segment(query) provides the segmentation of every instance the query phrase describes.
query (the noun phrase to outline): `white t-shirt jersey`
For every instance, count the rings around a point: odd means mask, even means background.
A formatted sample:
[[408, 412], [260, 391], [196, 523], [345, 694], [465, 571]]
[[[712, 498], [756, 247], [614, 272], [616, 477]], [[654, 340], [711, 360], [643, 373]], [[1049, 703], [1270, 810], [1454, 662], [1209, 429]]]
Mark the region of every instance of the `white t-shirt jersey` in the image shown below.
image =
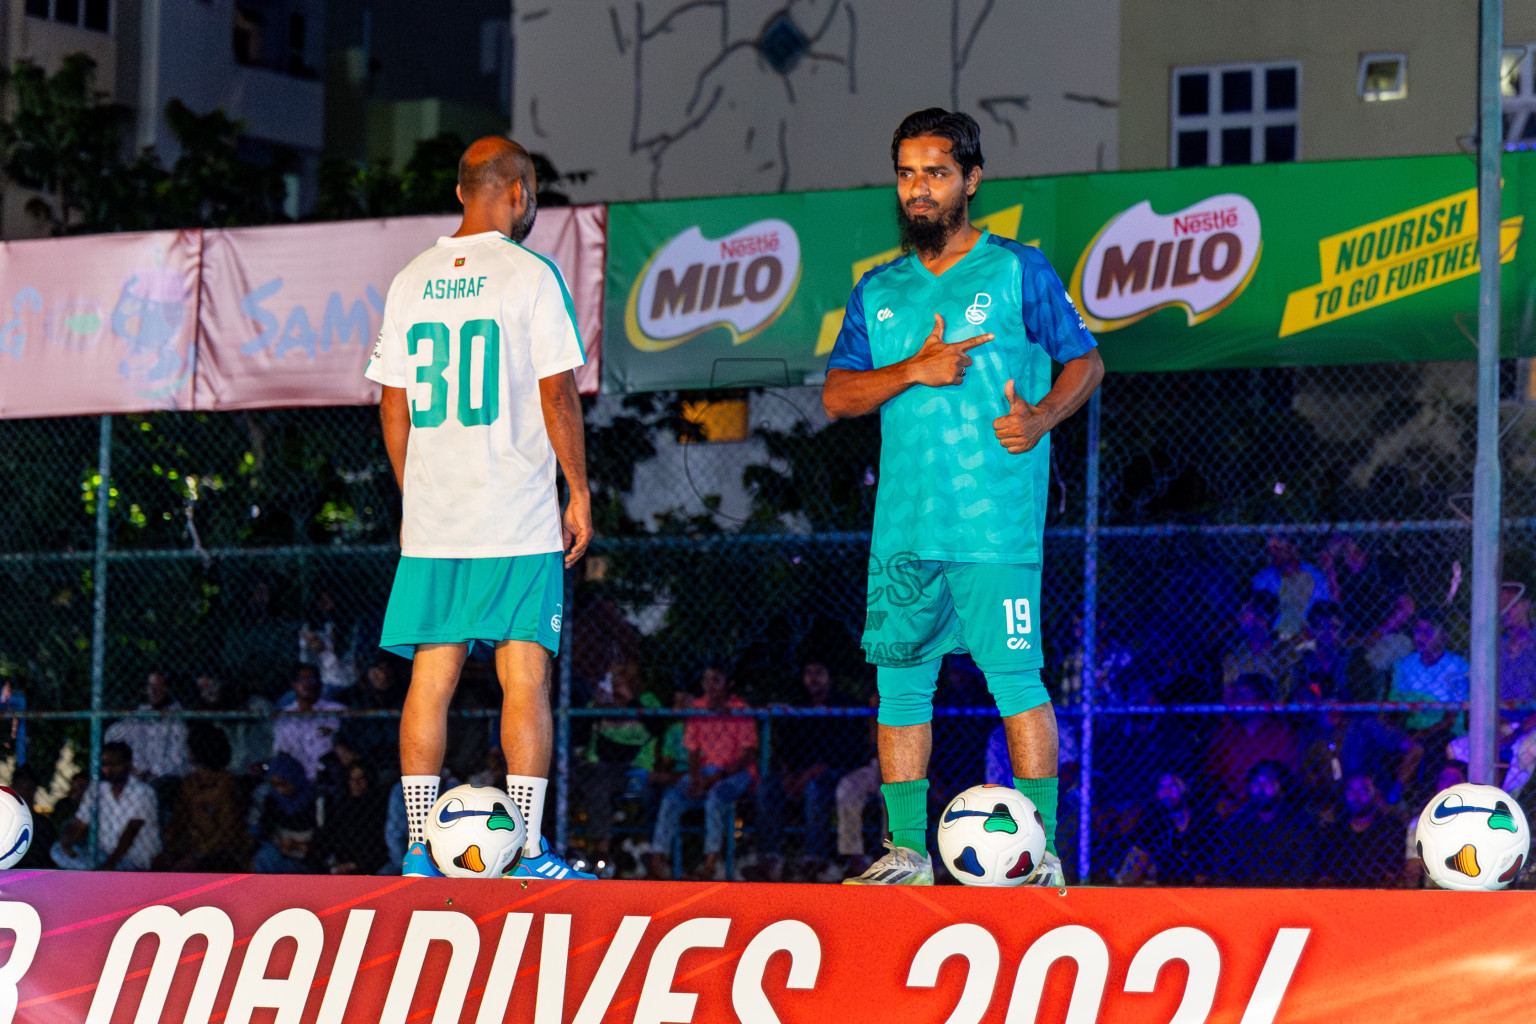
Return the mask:
[[405, 462], [402, 554], [409, 557], [488, 558], [559, 551], [563, 548], [555, 486], [556, 461], [543, 418], [538, 380], [575, 368], [586, 361], [570, 295], [555, 264], [495, 231], [468, 236], [442, 238], [395, 277], [387, 296], [381, 332], [365, 375], [384, 386], [406, 388], [412, 423]]

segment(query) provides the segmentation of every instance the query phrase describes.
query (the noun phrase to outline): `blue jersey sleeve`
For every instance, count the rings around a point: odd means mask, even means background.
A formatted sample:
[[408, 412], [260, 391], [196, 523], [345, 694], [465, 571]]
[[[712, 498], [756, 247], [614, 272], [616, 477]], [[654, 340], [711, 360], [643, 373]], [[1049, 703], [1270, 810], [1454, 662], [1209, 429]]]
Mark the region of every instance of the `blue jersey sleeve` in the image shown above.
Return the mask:
[[1096, 343], [1052, 266], [1039, 250], [1013, 240], [992, 236], [992, 241], [1006, 248], [1018, 258], [1022, 272], [1021, 295], [1024, 324], [1032, 341], [1041, 347], [1057, 362], [1065, 363], [1082, 356], [1096, 347]]
[[869, 275], [865, 274], [855, 287], [846, 306], [844, 320], [828, 363], [828, 368], [864, 371], [874, 369], [863, 302], [863, 286]]

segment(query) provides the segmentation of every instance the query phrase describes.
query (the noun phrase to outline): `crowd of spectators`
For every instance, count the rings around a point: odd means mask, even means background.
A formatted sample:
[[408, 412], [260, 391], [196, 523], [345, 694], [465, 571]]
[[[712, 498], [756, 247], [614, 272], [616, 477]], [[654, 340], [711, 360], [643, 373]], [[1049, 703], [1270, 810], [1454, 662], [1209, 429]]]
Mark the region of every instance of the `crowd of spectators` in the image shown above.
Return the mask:
[[[1170, 659], [1168, 629], [1140, 633], [1101, 619], [1094, 680], [1093, 879], [1104, 884], [1419, 885], [1409, 825], [1428, 796], [1466, 771], [1465, 714], [1421, 704], [1466, 701], [1469, 669], [1439, 604], [1414, 596], [1398, 566], [1348, 535], [1326, 538], [1309, 562], [1296, 539], [1275, 535], [1264, 544], [1264, 564], [1232, 603], [1223, 634], [1185, 638], [1206, 656]], [[107, 725], [96, 786], [80, 771], [41, 810], [26, 864], [84, 869], [364, 873], [397, 872], [407, 833], [398, 779], [398, 719], [410, 666], [361, 642], [364, 629], [342, 625], [327, 593], [300, 627], [278, 690], [213, 673], [149, 670], [136, 713]], [[664, 679], [647, 670], [635, 641], [576, 651], [569, 794], [572, 853], [603, 876], [831, 881], [863, 870], [883, 831], [871, 672], [811, 652], [773, 684], [740, 687], [729, 664], [711, 663], [684, 679]], [[930, 800], [935, 811], [961, 790], [982, 781], [1010, 783], [1006, 746], [984, 679], [965, 655], [944, 662], [936, 693]], [[1080, 716], [1084, 692], [1083, 621], [1074, 615], [1047, 669], [1060, 717], [1061, 852], [1070, 873], [1077, 845]], [[442, 784], [501, 783], [494, 670], [471, 660], [460, 689], [461, 705], [486, 714], [455, 719]], [[1501, 593], [1500, 686], [1507, 702], [1536, 702], [1536, 627], [1523, 586], [1509, 583]], [[28, 759], [26, 722], [4, 714], [27, 708], [24, 691], [6, 680], [0, 687], [0, 768], [29, 801], [43, 784]], [[1536, 713], [1506, 706], [1502, 749], [1506, 787], [1520, 799], [1536, 764]], [[260, 669], [253, 638], [276, 634], [255, 594], [248, 628], [230, 641]]]

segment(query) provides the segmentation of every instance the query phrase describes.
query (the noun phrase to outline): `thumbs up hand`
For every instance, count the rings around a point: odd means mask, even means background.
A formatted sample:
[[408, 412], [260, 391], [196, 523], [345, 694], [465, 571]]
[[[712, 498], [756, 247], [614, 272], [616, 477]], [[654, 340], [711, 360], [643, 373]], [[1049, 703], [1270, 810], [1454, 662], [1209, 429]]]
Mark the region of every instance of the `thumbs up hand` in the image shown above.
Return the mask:
[[1016, 393], [1013, 379], [1005, 383], [1005, 395], [1009, 408], [1008, 412], [994, 420], [993, 427], [999, 442], [1012, 454], [1019, 454], [1033, 449], [1055, 424], [1050, 412], [1042, 406], [1030, 404]]

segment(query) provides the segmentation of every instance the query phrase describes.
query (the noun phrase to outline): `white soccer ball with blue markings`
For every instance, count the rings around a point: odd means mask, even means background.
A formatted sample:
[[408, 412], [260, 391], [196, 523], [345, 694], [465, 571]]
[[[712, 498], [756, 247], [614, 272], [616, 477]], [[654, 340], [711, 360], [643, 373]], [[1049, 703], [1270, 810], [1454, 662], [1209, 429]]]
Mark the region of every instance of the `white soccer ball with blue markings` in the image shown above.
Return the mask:
[[442, 794], [431, 808], [424, 830], [428, 854], [444, 876], [460, 878], [499, 878], [518, 864], [527, 836], [526, 825], [518, 807], [508, 794], [498, 788], [464, 784]]
[[955, 797], [941, 813], [937, 831], [937, 841], [941, 859], [952, 875], [964, 885], [1005, 887], [1021, 885], [1038, 868], [1045, 853], [1046, 841], [1043, 819], [1033, 802], [1012, 788], [989, 784], [970, 787]]
[[15, 791], [8, 787], [0, 787], [0, 869], [7, 869], [16, 865], [25, 856], [34, 835], [34, 824], [30, 807]]
[[1443, 790], [1430, 800], [1420, 815], [1415, 836], [1417, 850], [1429, 877], [1443, 889], [1479, 891], [1504, 889], [1517, 879], [1525, 864], [1530, 850], [1530, 830], [1525, 814], [1514, 798], [1495, 786], [1461, 783]]

